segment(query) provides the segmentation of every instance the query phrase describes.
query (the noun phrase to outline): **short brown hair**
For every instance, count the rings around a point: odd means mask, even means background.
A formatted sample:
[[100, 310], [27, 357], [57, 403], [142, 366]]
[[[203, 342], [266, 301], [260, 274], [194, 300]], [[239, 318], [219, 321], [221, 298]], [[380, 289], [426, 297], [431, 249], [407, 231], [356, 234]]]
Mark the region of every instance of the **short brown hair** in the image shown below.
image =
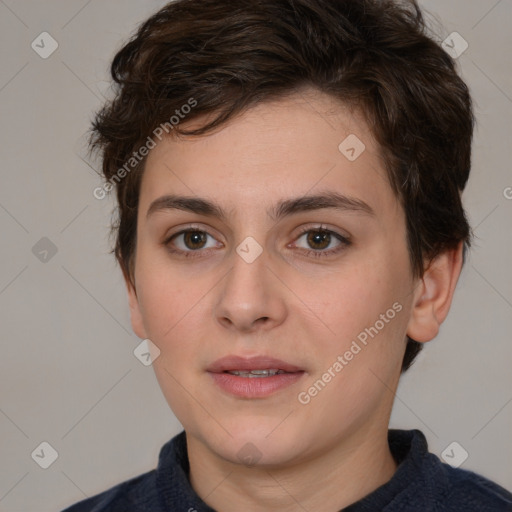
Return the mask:
[[[186, 116], [187, 121], [205, 114], [213, 114], [213, 120], [195, 130], [186, 131], [177, 124], [170, 127], [177, 133], [196, 135], [207, 133], [255, 104], [287, 96], [307, 85], [361, 110], [382, 150], [389, 181], [405, 212], [408, 246], [413, 274], [422, 277], [426, 263], [444, 251], [464, 243], [464, 253], [470, 244], [471, 232], [461, 201], [461, 193], [469, 177], [474, 119], [469, 89], [456, 72], [454, 61], [428, 33], [424, 19], [416, 1], [368, 0], [177, 0], [165, 6], [141, 25], [131, 39], [116, 54], [111, 65], [111, 74], [115, 84], [115, 97], [104, 105], [93, 120], [89, 149], [101, 152], [103, 177], [110, 183], [159, 125], [169, 122], [169, 117], [193, 99], [195, 106]], [[114, 252], [126, 278], [133, 284], [137, 213], [141, 179], [146, 158], [142, 159], [116, 183], [118, 215], [111, 228], [117, 235]], [[402, 366], [404, 372], [424, 345], [407, 337], [407, 346]]]

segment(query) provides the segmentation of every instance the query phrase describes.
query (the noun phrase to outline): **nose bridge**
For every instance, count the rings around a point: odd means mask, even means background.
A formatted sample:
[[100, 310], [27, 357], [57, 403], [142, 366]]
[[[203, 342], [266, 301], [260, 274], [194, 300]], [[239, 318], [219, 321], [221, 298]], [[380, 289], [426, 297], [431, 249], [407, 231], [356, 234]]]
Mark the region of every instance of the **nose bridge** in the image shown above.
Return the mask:
[[269, 293], [266, 274], [270, 272], [268, 268], [268, 258], [264, 251], [255, 257], [254, 249], [249, 242], [242, 242], [237, 248], [236, 252], [233, 256], [232, 268], [227, 277], [224, 295], [227, 300], [242, 307], [253, 307]]
[[216, 305], [215, 317], [225, 326], [233, 326], [242, 330], [249, 330], [254, 327], [256, 323], [275, 324], [281, 322], [285, 310], [282, 295], [275, 277], [269, 266], [270, 262], [267, 253], [255, 240], [248, 237], [236, 249], [232, 256], [233, 258], [231, 269], [223, 282], [223, 286]]

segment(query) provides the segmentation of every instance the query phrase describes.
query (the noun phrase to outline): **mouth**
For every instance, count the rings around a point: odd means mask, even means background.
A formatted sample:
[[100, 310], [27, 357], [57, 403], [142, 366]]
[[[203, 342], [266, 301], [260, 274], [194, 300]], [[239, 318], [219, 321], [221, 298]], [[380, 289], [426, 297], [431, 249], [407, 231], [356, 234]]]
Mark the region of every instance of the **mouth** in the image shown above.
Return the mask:
[[230, 355], [217, 360], [207, 368], [207, 371], [214, 373], [228, 373], [243, 374], [244, 377], [251, 373], [254, 376], [267, 376], [279, 373], [293, 373], [306, 371], [304, 369], [290, 363], [274, 358], [266, 356], [258, 356], [245, 358], [240, 356]]
[[295, 383], [305, 375], [306, 371], [299, 367], [281, 360], [264, 356], [245, 358], [237, 356], [228, 356], [218, 360], [207, 369], [214, 381], [221, 390], [228, 394], [243, 398], [264, 398]]
[[248, 370], [250, 371], [240, 370], [225, 371], [222, 373], [226, 373], [246, 378], [261, 378], [268, 377], [280, 374], [289, 373], [279, 369], [264, 369], [262, 370]]

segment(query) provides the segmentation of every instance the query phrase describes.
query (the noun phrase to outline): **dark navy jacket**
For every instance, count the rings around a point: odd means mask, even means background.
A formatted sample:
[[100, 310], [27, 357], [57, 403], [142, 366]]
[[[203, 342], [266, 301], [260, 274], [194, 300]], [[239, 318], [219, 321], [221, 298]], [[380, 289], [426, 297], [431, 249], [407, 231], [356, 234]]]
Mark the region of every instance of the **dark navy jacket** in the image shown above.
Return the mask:
[[[359, 501], [346, 508], [342, 512], [499, 512], [512, 511], [512, 494], [503, 488], [477, 474], [460, 468], [456, 469], [444, 463], [436, 456], [428, 452], [427, 441], [420, 430], [391, 430], [387, 433], [390, 449], [398, 465], [398, 469], [390, 480]], [[161, 447], [158, 468], [118, 485], [100, 494], [82, 501], [61, 512], [216, 512], [199, 498], [190, 485], [187, 474], [189, 470], [185, 432], [181, 432]]]

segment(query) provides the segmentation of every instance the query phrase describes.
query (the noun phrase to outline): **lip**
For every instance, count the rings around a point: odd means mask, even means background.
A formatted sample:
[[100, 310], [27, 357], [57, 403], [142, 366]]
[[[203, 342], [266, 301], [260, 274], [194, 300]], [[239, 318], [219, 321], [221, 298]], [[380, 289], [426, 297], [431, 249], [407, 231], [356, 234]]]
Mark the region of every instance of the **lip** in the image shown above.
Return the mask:
[[230, 355], [217, 360], [211, 365], [206, 370], [212, 373], [221, 373], [226, 371], [245, 370], [245, 371], [252, 370], [279, 369], [290, 373], [304, 371], [302, 368], [296, 366], [278, 359], [266, 356], [259, 356], [246, 358], [234, 355]]
[[[281, 360], [266, 356], [260, 356], [247, 358], [231, 355], [222, 358], [214, 362], [207, 370], [212, 377], [216, 385], [220, 387], [223, 391], [231, 395], [244, 398], [262, 398], [273, 394], [295, 383], [302, 378], [306, 373], [304, 369]], [[227, 371], [244, 370], [263, 370], [266, 369], [277, 369], [288, 372], [267, 377], [259, 377], [253, 378], [243, 377], [226, 373]]]

